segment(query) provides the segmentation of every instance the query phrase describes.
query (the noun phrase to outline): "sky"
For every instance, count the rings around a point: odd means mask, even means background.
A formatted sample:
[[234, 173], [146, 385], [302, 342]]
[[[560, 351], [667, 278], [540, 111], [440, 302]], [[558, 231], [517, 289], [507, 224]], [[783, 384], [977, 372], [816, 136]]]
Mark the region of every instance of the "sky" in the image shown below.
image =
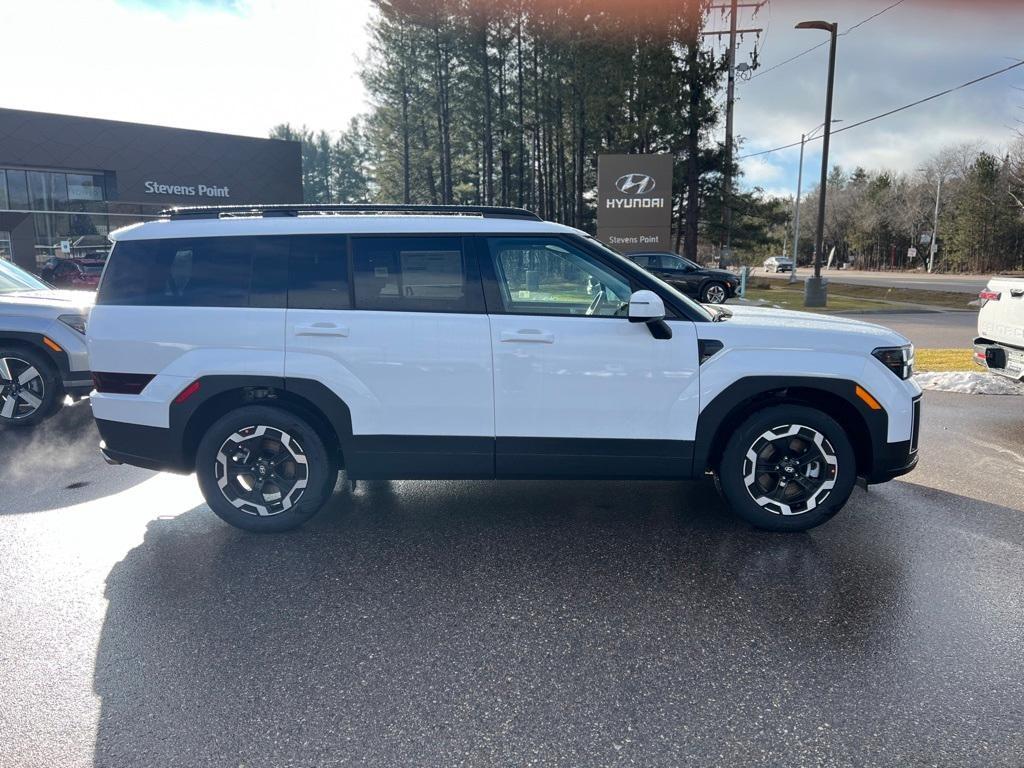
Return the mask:
[[[5, 0], [0, 5], [5, 62], [23, 62], [16, 75], [9, 69], [0, 93], [0, 106], [260, 136], [281, 121], [336, 132], [369, 106], [358, 74], [367, 43], [368, 0]], [[1024, 59], [1024, 0], [906, 0], [838, 39], [834, 117], [850, 124]], [[797, 141], [823, 120], [828, 45], [774, 69], [769, 68], [828, 38], [825, 32], [792, 29], [797, 20], [816, 19], [839, 22], [841, 33], [896, 1], [892, 0], [772, 0], [754, 16], [748, 8], [740, 17], [740, 27], [763, 27], [760, 37], [744, 35], [736, 61], [747, 61], [756, 44], [761, 65], [752, 79], [737, 81], [735, 120], [741, 155]], [[1024, 112], [1024, 66], [1018, 69], [908, 111], [834, 136], [830, 162], [846, 167], [887, 168], [911, 174], [943, 146], [971, 141], [997, 152], [1008, 144]], [[799, 147], [741, 160], [745, 183], [781, 196], [795, 193]], [[804, 190], [813, 186], [820, 170], [820, 143], [810, 143], [804, 159]], [[713, 13], [708, 27], [724, 29], [728, 22]]]

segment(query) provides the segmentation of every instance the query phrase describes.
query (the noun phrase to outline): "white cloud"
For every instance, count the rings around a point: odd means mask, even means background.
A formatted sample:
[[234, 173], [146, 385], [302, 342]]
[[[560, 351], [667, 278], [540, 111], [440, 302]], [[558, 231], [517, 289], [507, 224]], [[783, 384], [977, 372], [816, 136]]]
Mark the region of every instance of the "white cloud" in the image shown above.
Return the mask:
[[[364, 90], [358, 76], [359, 62], [367, 47], [368, 0], [241, 0], [232, 6], [176, 1], [162, 9], [152, 4], [125, 4], [111, 0], [8, 0], [0, 4], [0, 27], [4, 32], [4, 56], [8, 71], [0, 97], [0, 106], [90, 116], [265, 137], [272, 125], [286, 121], [331, 130], [342, 129], [352, 115], [365, 110]], [[11, 62], [22, 62], [18, 75], [12, 75]]]

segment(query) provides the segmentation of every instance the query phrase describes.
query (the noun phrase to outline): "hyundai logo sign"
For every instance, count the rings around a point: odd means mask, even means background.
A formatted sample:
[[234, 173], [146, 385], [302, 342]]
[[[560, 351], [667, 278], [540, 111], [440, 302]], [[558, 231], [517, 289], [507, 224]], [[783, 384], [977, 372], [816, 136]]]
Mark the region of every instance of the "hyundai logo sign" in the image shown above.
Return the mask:
[[647, 174], [635, 173], [629, 173], [621, 176], [616, 180], [615, 185], [618, 190], [624, 194], [645, 194], [654, 190], [656, 185], [653, 177]]

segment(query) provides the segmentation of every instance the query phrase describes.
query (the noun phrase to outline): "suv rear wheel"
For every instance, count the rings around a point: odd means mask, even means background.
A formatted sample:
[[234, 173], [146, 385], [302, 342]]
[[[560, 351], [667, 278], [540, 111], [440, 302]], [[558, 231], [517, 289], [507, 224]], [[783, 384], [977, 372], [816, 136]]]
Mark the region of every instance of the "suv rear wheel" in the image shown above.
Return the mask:
[[27, 427], [35, 425], [54, 413], [60, 406], [63, 400], [63, 389], [55, 370], [43, 355], [29, 348], [15, 347], [0, 347], [0, 427]]
[[719, 487], [735, 513], [757, 527], [774, 531], [803, 531], [824, 523], [843, 507], [852, 492], [856, 478], [856, 464], [854, 450], [844, 429], [828, 415], [810, 407], [795, 405], [781, 405], [764, 409], [753, 414], [735, 431], [725, 447], [717, 472]]
[[255, 404], [232, 411], [217, 421], [206, 431], [197, 448], [196, 468], [199, 485], [208, 504], [219, 517], [235, 527], [255, 532], [279, 532], [299, 526], [316, 514], [329, 498], [337, 477], [337, 468], [320, 437], [306, 421], [285, 410]]

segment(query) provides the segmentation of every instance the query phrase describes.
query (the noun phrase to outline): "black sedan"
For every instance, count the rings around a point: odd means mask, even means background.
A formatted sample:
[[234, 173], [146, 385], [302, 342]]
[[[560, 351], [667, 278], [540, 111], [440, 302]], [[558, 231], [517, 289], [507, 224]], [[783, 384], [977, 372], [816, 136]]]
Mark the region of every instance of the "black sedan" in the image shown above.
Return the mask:
[[725, 270], [711, 269], [705, 268], [672, 252], [638, 252], [626, 254], [629, 259], [679, 290], [703, 303], [712, 304], [721, 304], [736, 295], [739, 279], [735, 274]]

